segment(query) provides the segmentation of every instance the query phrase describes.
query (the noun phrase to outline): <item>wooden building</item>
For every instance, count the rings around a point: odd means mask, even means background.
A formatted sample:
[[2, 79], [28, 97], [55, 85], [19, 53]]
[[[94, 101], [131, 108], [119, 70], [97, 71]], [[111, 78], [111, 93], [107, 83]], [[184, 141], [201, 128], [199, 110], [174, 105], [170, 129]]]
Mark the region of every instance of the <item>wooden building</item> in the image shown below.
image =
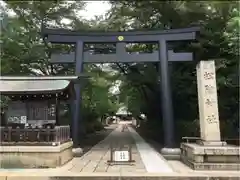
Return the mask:
[[61, 112], [66, 109], [60, 109], [60, 102], [66, 103], [70, 100], [74, 99], [75, 96], [74, 91], [74, 83], [73, 81], [78, 79], [78, 76], [73, 76], [68, 78], [56, 76], [50, 77], [46, 76], [44, 77], [1, 77], [0, 82], [0, 91], [1, 95], [7, 97], [8, 100], [6, 108], [2, 109], [1, 122], [0, 134], [1, 143], [6, 144], [12, 143], [17, 144], [26, 144], [31, 143], [50, 144], [48, 143], [60, 144], [70, 140], [70, 127], [71, 119], [69, 116], [69, 125], [61, 125]]

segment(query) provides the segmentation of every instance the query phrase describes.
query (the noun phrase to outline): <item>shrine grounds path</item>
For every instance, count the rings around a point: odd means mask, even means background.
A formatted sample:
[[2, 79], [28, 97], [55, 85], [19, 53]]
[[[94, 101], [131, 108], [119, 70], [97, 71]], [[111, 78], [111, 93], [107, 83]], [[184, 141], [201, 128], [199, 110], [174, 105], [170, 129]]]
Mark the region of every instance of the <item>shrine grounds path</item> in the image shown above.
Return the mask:
[[[91, 173], [98, 172], [116, 172], [127, 171], [146, 172], [144, 165], [138, 152], [137, 153], [136, 145], [132, 144], [133, 138], [132, 138], [130, 133], [126, 128], [124, 132], [122, 132], [122, 125], [112, 125], [108, 128], [113, 128], [114, 130], [102, 141], [93, 147], [92, 148], [91, 150], [86, 153], [81, 157], [77, 158], [75, 158], [70, 162], [61, 168], [62, 169], [73, 172], [87, 172]], [[114, 143], [113, 147], [119, 147], [122, 145], [130, 144], [132, 145], [133, 159], [137, 162], [134, 166], [128, 165], [115, 165], [111, 166], [107, 164], [107, 161], [110, 160], [110, 143]]]
[[[110, 125], [108, 128], [113, 130], [106, 138], [94, 146], [81, 157], [76, 157], [71, 161], [60, 168], [50, 169], [30, 169], [6, 170], [0, 169], [0, 180], [48, 180], [52, 179], [58, 180], [62, 179], [67, 180], [73, 179], [74, 180], [86, 179], [97, 180], [105, 180], [136, 179], [140, 180], [155, 179], [153, 180], [162, 179], [181, 179], [185, 180], [190, 179], [199, 180], [204, 179], [213, 179], [208, 177], [213, 177], [216, 179], [240, 179], [240, 172], [224, 171], [219, 172], [209, 171], [195, 171], [190, 169], [179, 161], [167, 161], [155, 150], [147, 143], [143, 139], [130, 125], [122, 132], [122, 126], [127, 122], [121, 122], [117, 125]], [[110, 144], [113, 143], [118, 147], [121, 145], [125, 145], [132, 144], [132, 156], [135, 161], [132, 165], [127, 164], [123, 165], [108, 165], [107, 162], [110, 158]]]

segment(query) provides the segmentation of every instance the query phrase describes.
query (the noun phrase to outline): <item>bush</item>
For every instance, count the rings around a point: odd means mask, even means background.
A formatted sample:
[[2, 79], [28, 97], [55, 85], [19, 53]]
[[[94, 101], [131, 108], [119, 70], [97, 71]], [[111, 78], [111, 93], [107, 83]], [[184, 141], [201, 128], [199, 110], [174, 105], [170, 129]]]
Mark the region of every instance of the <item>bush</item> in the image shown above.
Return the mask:
[[104, 127], [102, 123], [98, 121], [94, 121], [90, 122], [87, 122], [86, 125], [86, 133], [91, 134], [89, 133], [94, 133], [95, 131], [99, 131], [103, 129], [104, 129]]
[[93, 126], [95, 131], [99, 131], [103, 129], [104, 129], [104, 127], [102, 123], [98, 121], [94, 122]]
[[86, 125], [86, 133], [88, 134], [96, 132], [95, 131], [94, 127], [92, 122], [87, 122]]

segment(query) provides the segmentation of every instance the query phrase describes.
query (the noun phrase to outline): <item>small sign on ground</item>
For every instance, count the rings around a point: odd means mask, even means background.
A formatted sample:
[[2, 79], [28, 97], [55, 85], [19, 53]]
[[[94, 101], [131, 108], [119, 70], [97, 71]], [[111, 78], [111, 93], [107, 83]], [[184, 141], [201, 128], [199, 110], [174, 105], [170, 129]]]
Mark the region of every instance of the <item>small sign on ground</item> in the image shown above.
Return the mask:
[[130, 160], [129, 153], [129, 151], [114, 151], [114, 161], [122, 161], [126, 162]]
[[106, 162], [110, 165], [124, 164], [129, 165], [133, 165], [134, 161], [135, 162], [132, 158], [132, 147], [133, 143], [131, 142], [126, 143], [125, 141], [123, 144], [122, 144], [118, 142], [112, 142], [110, 148], [110, 160], [109, 160]]

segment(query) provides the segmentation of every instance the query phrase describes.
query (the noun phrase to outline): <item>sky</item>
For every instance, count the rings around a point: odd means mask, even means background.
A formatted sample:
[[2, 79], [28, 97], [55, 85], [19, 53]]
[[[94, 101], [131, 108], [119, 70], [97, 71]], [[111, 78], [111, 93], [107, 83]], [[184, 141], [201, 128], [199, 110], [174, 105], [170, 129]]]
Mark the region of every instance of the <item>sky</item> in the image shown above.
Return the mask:
[[[93, 18], [95, 16], [103, 15], [108, 10], [109, 10], [111, 6], [109, 2], [107, 1], [83, 1], [87, 3], [85, 10], [84, 10], [80, 12], [79, 11], [79, 15], [80, 15], [85, 18], [89, 20]], [[0, 4], [3, 5], [5, 5], [5, 2], [2, 0], [0, 0]], [[11, 15], [11, 12], [10, 13]]]
[[106, 11], [110, 9], [111, 6], [109, 2], [107, 1], [83, 1], [88, 3], [87, 4], [85, 11], [80, 12], [79, 14], [85, 18], [89, 20], [95, 16], [103, 15]]
[[[88, 3], [87, 4], [85, 10], [79, 13], [82, 17], [88, 20], [92, 19], [95, 16], [104, 15], [111, 7], [110, 3], [107, 2], [109, 1], [84, 1]], [[119, 93], [119, 87], [120, 83], [118, 80], [115, 85], [110, 88], [110, 92], [115, 94]], [[120, 112], [125, 112], [125, 109], [121, 109]]]

